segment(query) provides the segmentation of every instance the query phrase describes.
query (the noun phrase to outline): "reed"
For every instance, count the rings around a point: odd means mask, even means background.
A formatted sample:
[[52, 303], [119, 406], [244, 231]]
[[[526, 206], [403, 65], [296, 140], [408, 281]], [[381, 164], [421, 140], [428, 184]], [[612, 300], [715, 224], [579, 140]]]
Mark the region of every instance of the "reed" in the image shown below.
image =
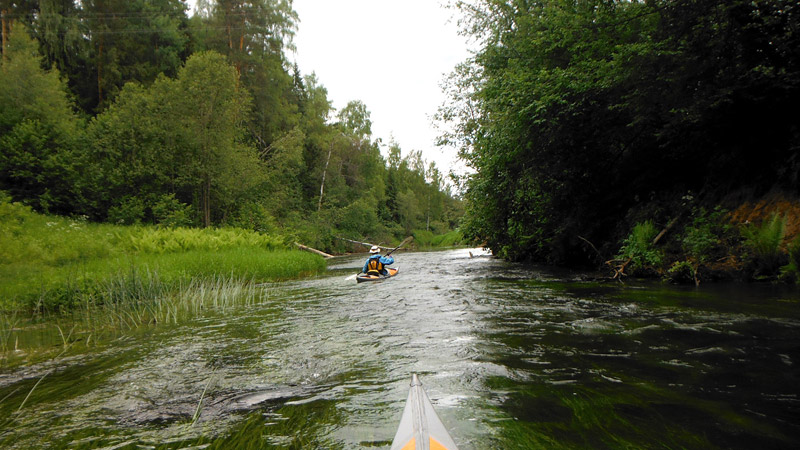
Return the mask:
[[[96, 344], [106, 335], [155, 323], [175, 323], [211, 308], [224, 309], [235, 305], [264, 301], [267, 292], [257, 285], [267, 282], [292, 279], [321, 272], [326, 267], [322, 257], [288, 248], [283, 237], [230, 228], [216, 229], [163, 228], [143, 226], [122, 226], [89, 223], [83, 220], [41, 215], [20, 204], [12, 203], [0, 192], [0, 365], [5, 365], [18, 354], [28, 358], [45, 358], [58, 348], [64, 353], [77, 343]], [[34, 334], [44, 334], [39, 340], [50, 340], [36, 344], [30, 336]], [[38, 333], [44, 325], [52, 330], [47, 333]], [[17, 353], [19, 341], [25, 349]]]

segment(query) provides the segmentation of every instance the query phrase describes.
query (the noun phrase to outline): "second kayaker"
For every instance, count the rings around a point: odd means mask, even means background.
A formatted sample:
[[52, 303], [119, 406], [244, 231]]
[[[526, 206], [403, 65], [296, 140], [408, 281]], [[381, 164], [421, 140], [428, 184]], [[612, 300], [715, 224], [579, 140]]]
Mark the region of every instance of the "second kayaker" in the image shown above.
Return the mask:
[[394, 259], [390, 256], [381, 256], [380, 252], [380, 248], [376, 246], [372, 246], [370, 250], [370, 256], [362, 268], [362, 273], [373, 274], [388, 275], [388, 272], [385, 267], [394, 263]]

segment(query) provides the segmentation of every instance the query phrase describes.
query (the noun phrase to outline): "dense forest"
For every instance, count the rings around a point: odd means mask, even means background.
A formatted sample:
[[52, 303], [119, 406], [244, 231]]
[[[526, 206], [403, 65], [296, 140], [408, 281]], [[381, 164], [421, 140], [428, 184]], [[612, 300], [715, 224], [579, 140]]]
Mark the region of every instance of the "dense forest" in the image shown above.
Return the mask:
[[[463, 16], [461, 29], [477, 43], [478, 50], [452, 74], [447, 83], [450, 101], [441, 110], [438, 118], [453, 128], [442, 140], [455, 145], [476, 173], [466, 182], [467, 213], [462, 231], [507, 258], [575, 265], [609, 265], [619, 272], [636, 267], [699, 281], [698, 271], [712, 272], [723, 264], [752, 276], [777, 276], [779, 268], [797, 273], [800, 243], [789, 240], [800, 231], [796, 196], [800, 189], [800, 34], [800, 3], [790, 0], [467, 0], [450, 2]], [[742, 206], [772, 205], [771, 214], [750, 222]]]
[[388, 241], [412, 233], [442, 234], [454, 229], [462, 212], [461, 202], [453, 197], [441, 171], [432, 163], [428, 164], [418, 151], [405, 152], [393, 141], [382, 155], [383, 140], [372, 135], [369, 107], [356, 99], [337, 111], [333, 108], [322, 82], [286, 59], [299, 20], [290, 0], [237, 0], [199, 1], [197, 14], [189, 14], [184, 0], [68, 0], [0, 1], [2, 25], [2, 63], [0, 75], [0, 192], [40, 212], [119, 224], [147, 223], [168, 226], [232, 226], [258, 231], [287, 233], [308, 244], [330, 250], [345, 244], [334, 236]]

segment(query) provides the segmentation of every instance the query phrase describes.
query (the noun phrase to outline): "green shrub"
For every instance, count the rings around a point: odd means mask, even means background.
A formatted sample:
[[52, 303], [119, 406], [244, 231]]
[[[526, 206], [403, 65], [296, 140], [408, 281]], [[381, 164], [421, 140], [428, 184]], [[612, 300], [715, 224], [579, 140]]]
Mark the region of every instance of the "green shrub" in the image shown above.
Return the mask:
[[670, 267], [667, 272], [670, 280], [681, 283], [696, 282], [696, 270], [694, 265], [688, 261], [676, 261]]
[[800, 282], [800, 236], [797, 236], [788, 247], [789, 258], [789, 262], [780, 269], [781, 276], [779, 277], [784, 281], [794, 283]]
[[168, 227], [184, 227], [193, 225], [192, 216], [192, 207], [179, 201], [172, 193], [167, 195], [162, 195], [155, 203], [152, 207], [153, 216], [157, 224]]
[[365, 198], [359, 198], [358, 200], [343, 208], [338, 213], [338, 219], [336, 222], [336, 228], [340, 230], [347, 235], [356, 236], [367, 236], [372, 234], [375, 230], [379, 222], [375, 206], [370, 204], [370, 200]]
[[661, 265], [663, 258], [662, 252], [653, 245], [653, 241], [658, 232], [652, 221], [644, 221], [646, 222], [636, 224], [630, 234], [624, 241], [617, 258], [626, 261], [630, 259], [629, 269], [632, 274], [641, 274], [651, 270], [656, 270]]
[[417, 245], [421, 247], [427, 247], [431, 245], [434, 238], [434, 233], [430, 231], [424, 230], [414, 230], [412, 234], [414, 236], [414, 240]]
[[771, 278], [778, 274], [780, 268], [786, 261], [786, 255], [780, 247], [785, 235], [786, 218], [774, 213], [771, 218], [758, 225], [750, 225], [742, 229], [744, 239], [746, 270], [756, 278]]
[[458, 245], [463, 243], [463, 236], [458, 230], [454, 230], [444, 234], [436, 235], [432, 240], [432, 245], [438, 247], [448, 247]]
[[108, 212], [108, 221], [114, 224], [123, 225], [140, 224], [145, 215], [145, 206], [143, 201], [138, 197], [127, 197], [117, 204], [111, 207]]
[[710, 214], [704, 207], [694, 210], [692, 224], [686, 227], [681, 242], [683, 251], [698, 264], [702, 264], [714, 258], [723, 256], [728, 253], [724, 245], [732, 227], [727, 219], [727, 211], [718, 206]]

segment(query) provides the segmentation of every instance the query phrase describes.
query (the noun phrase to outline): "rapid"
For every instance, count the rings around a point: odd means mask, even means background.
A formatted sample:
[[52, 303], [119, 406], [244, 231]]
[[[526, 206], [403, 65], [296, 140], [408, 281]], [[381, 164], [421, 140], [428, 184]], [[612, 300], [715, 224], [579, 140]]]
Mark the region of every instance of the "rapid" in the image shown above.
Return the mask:
[[[262, 300], [212, 309], [177, 323], [144, 326], [87, 348], [27, 365], [0, 368], [0, 448], [138, 449], [143, 448], [388, 449], [400, 418], [412, 373], [418, 374], [439, 415], [460, 449], [598, 448], [792, 448], [800, 445], [800, 303], [796, 288], [756, 284], [703, 285], [698, 288], [628, 280], [626, 284], [596, 280], [581, 273], [501, 261], [476, 248], [432, 252], [395, 252], [399, 275], [385, 281], [357, 284], [347, 277], [358, 271], [365, 258], [357, 256], [333, 259], [326, 275], [311, 279], [262, 285]], [[42, 345], [62, 345], [57, 341], [42, 339]]]

